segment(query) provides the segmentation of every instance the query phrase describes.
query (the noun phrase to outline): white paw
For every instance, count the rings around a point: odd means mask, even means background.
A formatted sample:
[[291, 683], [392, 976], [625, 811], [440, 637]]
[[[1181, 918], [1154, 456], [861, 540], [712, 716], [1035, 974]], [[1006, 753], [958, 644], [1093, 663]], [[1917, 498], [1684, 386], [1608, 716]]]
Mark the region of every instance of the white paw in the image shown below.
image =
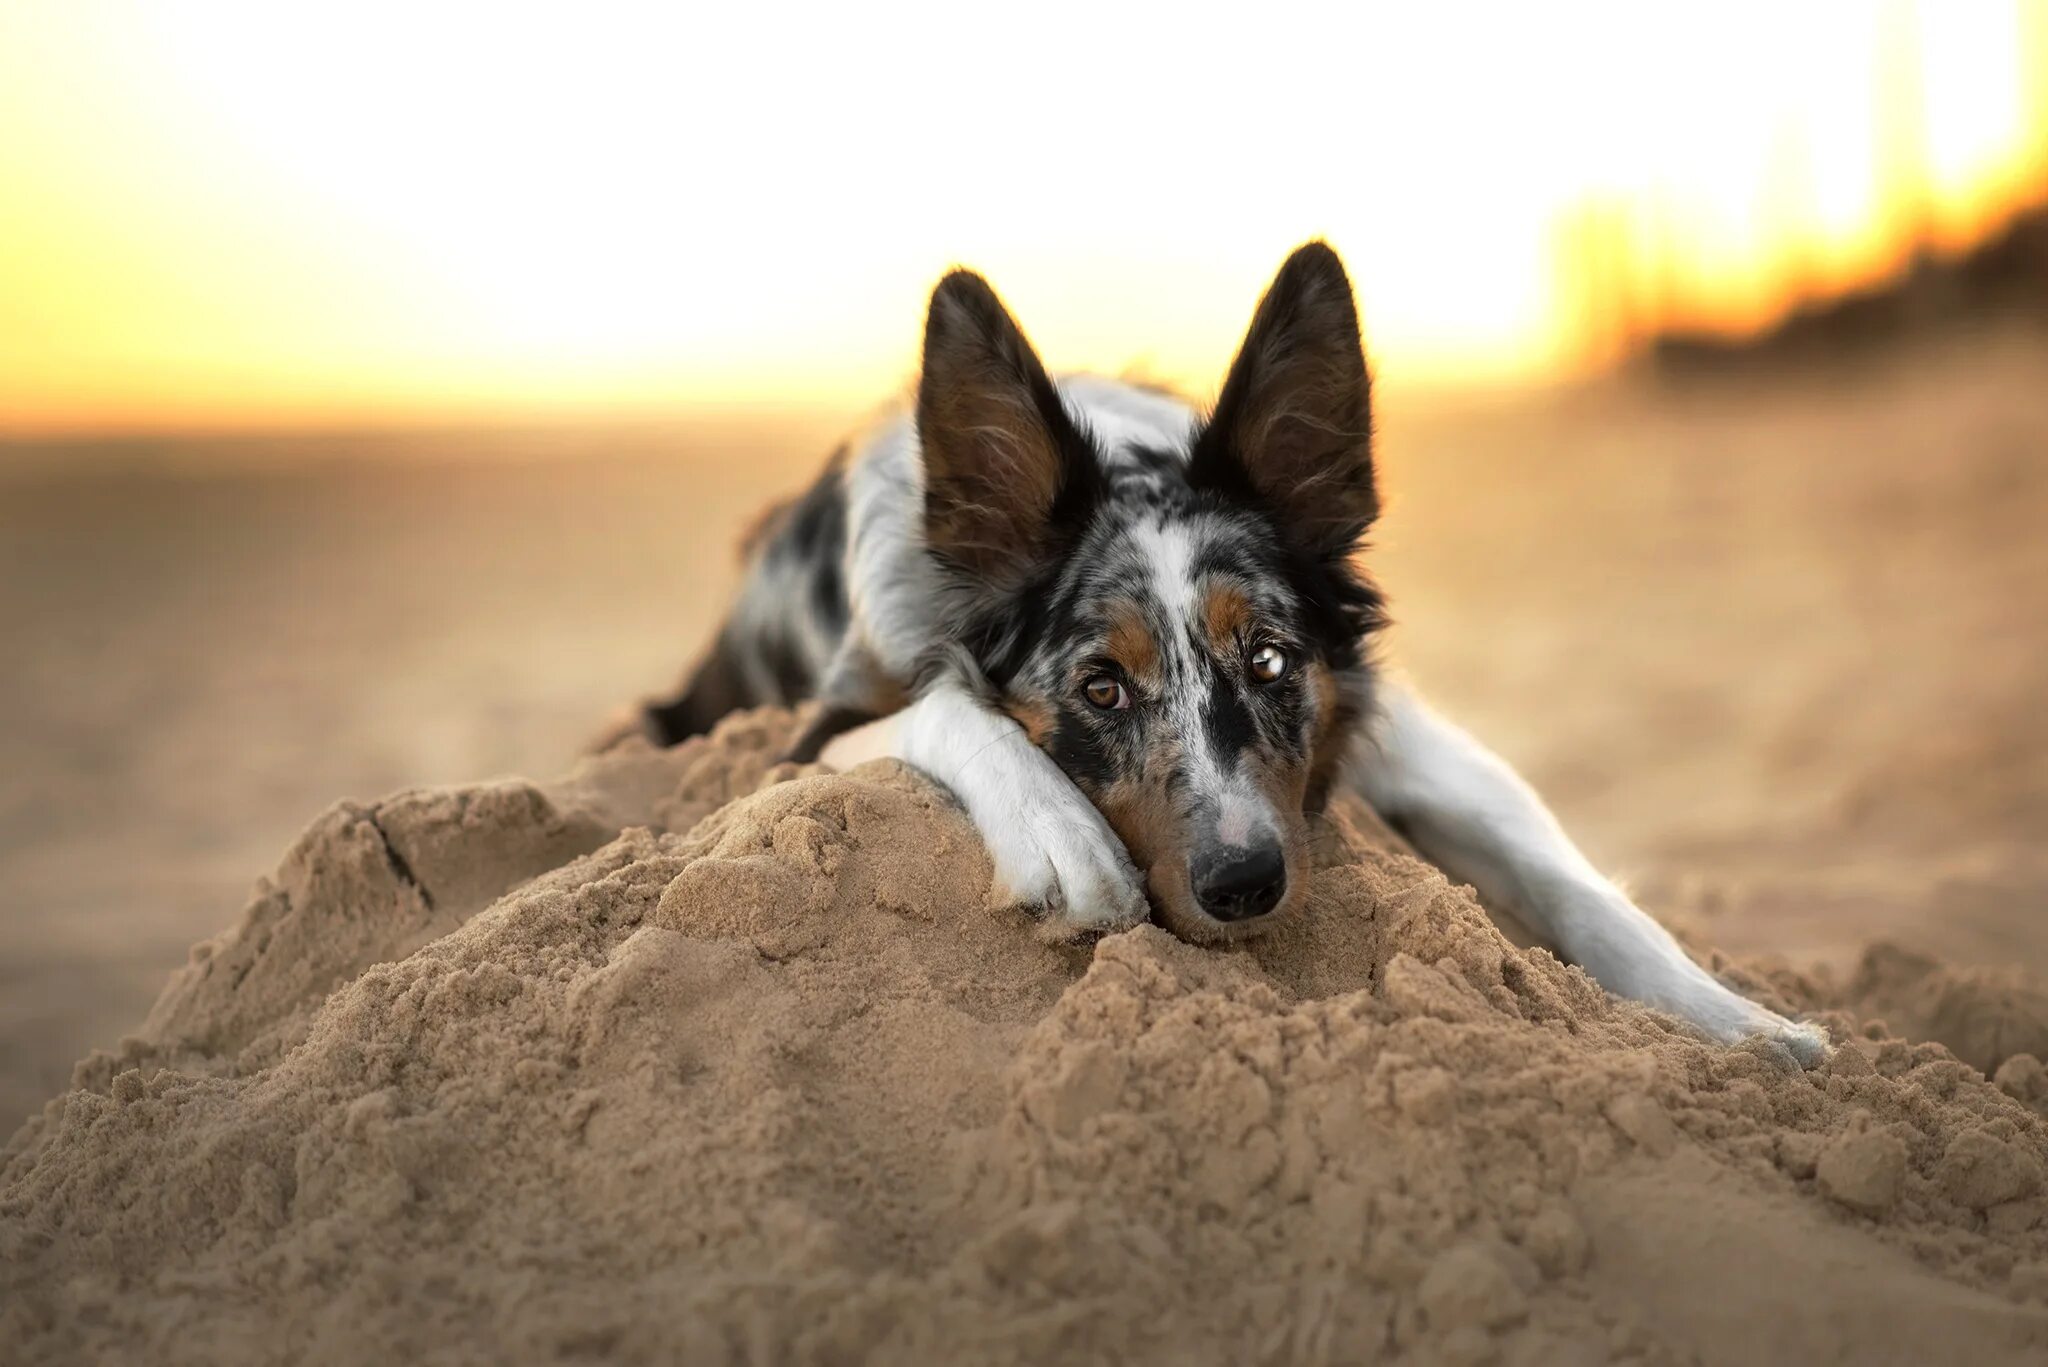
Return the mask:
[[1734, 1007], [1725, 1013], [1716, 1012], [1717, 1026], [1696, 1021], [1720, 1042], [1731, 1044], [1760, 1035], [1785, 1047], [1802, 1068], [1813, 1068], [1826, 1061], [1832, 1049], [1826, 1031], [1815, 1025], [1793, 1021], [1754, 1003], [1726, 988], [1721, 988]]
[[1784, 1046], [1801, 1067], [1813, 1068], [1828, 1059], [1831, 1046], [1826, 1033], [1817, 1026], [1794, 1022], [1753, 1002], [1719, 982], [1687, 958], [1681, 963], [1662, 965], [1628, 995], [1636, 996], [1693, 1024], [1719, 1043], [1731, 1045], [1758, 1035]]
[[990, 820], [976, 819], [994, 865], [991, 897], [998, 906], [1017, 906], [1075, 931], [1111, 931], [1141, 924], [1150, 913], [1140, 877], [1114, 831], [1079, 791], [1068, 787], [1064, 792], [1043, 790], [1021, 799]]

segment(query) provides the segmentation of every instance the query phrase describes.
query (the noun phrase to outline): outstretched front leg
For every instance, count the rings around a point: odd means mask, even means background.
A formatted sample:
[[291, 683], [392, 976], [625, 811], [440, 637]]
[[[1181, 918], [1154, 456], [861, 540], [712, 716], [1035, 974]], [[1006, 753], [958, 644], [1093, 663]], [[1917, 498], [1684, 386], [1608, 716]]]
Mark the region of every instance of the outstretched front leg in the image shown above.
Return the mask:
[[822, 763], [839, 770], [872, 759], [893, 756], [953, 791], [983, 838], [993, 863], [991, 898], [997, 906], [1018, 906], [1072, 931], [1105, 931], [1129, 927], [1147, 919], [1148, 906], [1140, 878], [1118, 837], [1091, 802], [1010, 717], [988, 708], [959, 686], [942, 682], [896, 714], [839, 735], [823, 747]]
[[1381, 696], [1382, 711], [1357, 756], [1353, 781], [1365, 799], [1425, 857], [1456, 879], [1471, 884], [1483, 899], [1517, 917], [1610, 991], [1680, 1016], [1723, 1043], [1759, 1033], [1777, 1040], [1809, 1067], [1827, 1057], [1828, 1043], [1822, 1030], [1785, 1019], [1735, 993], [1696, 964], [1669, 934], [1589, 864], [1536, 794], [1507, 764], [1462, 730], [1432, 712], [1409, 690], [1389, 681]]

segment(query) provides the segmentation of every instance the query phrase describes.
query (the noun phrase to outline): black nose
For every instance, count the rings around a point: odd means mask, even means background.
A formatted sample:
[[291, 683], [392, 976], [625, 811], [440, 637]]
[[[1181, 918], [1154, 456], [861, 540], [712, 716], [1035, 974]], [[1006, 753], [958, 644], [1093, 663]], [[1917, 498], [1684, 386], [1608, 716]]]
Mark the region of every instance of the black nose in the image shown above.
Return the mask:
[[1193, 889], [1202, 909], [1217, 920], [1229, 922], [1252, 919], [1273, 910], [1285, 893], [1287, 878], [1282, 850], [1276, 845], [1246, 849], [1233, 848], [1205, 853], [1194, 860], [1190, 870]]

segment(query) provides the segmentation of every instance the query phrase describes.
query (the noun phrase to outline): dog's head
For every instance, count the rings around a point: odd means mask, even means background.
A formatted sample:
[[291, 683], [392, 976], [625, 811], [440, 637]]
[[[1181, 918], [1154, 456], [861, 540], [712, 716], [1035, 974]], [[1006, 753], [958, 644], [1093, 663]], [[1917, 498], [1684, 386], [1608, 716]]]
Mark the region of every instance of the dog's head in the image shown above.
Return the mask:
[[1225, 939], [1296, 903], [1307, 878], [1307, 824], [1322, 808], [1368, 700], [1367, 635], [1381, 623], [1380, 598], [1353, 563], [1360, 539], [1379, 511], [1370, 448], [1369, 381], [1350, 284], [1334, 252], [1315, 242], [1293, 253], [1264, 297], [1212, 413], [1165, 449], [1100, 442], [1068, 408], [1021, 331], [980, 276], [955, 271], [931, 299], [917, 412], [925, 479], [925, 538], [953, 590], [949, 642], [1004, 708], [1105, 814], [1141, 869], [1161, 920], [1188, 938]]

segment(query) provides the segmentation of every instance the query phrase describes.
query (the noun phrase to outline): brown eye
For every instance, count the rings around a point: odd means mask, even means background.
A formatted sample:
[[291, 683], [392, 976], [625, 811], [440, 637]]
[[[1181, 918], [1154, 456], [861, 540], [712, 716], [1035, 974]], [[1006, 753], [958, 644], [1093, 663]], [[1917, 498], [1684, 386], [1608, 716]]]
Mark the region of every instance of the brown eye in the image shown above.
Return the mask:
[[1120, 710], [1130, 707], [1130, 698], [1128, 692], [1120, 682], [1108, 675], [1098, 675], [1089, 679], [1084, 686], [1084, 693], [1089, 703], [1099, 710]]
[[1267, 645], [1254, 652], [1250, 660], [1250, 672], [1259, 683], [1272, 683], [1283, 677], [1291, 665], [1286, 654], [1275, 646]]

